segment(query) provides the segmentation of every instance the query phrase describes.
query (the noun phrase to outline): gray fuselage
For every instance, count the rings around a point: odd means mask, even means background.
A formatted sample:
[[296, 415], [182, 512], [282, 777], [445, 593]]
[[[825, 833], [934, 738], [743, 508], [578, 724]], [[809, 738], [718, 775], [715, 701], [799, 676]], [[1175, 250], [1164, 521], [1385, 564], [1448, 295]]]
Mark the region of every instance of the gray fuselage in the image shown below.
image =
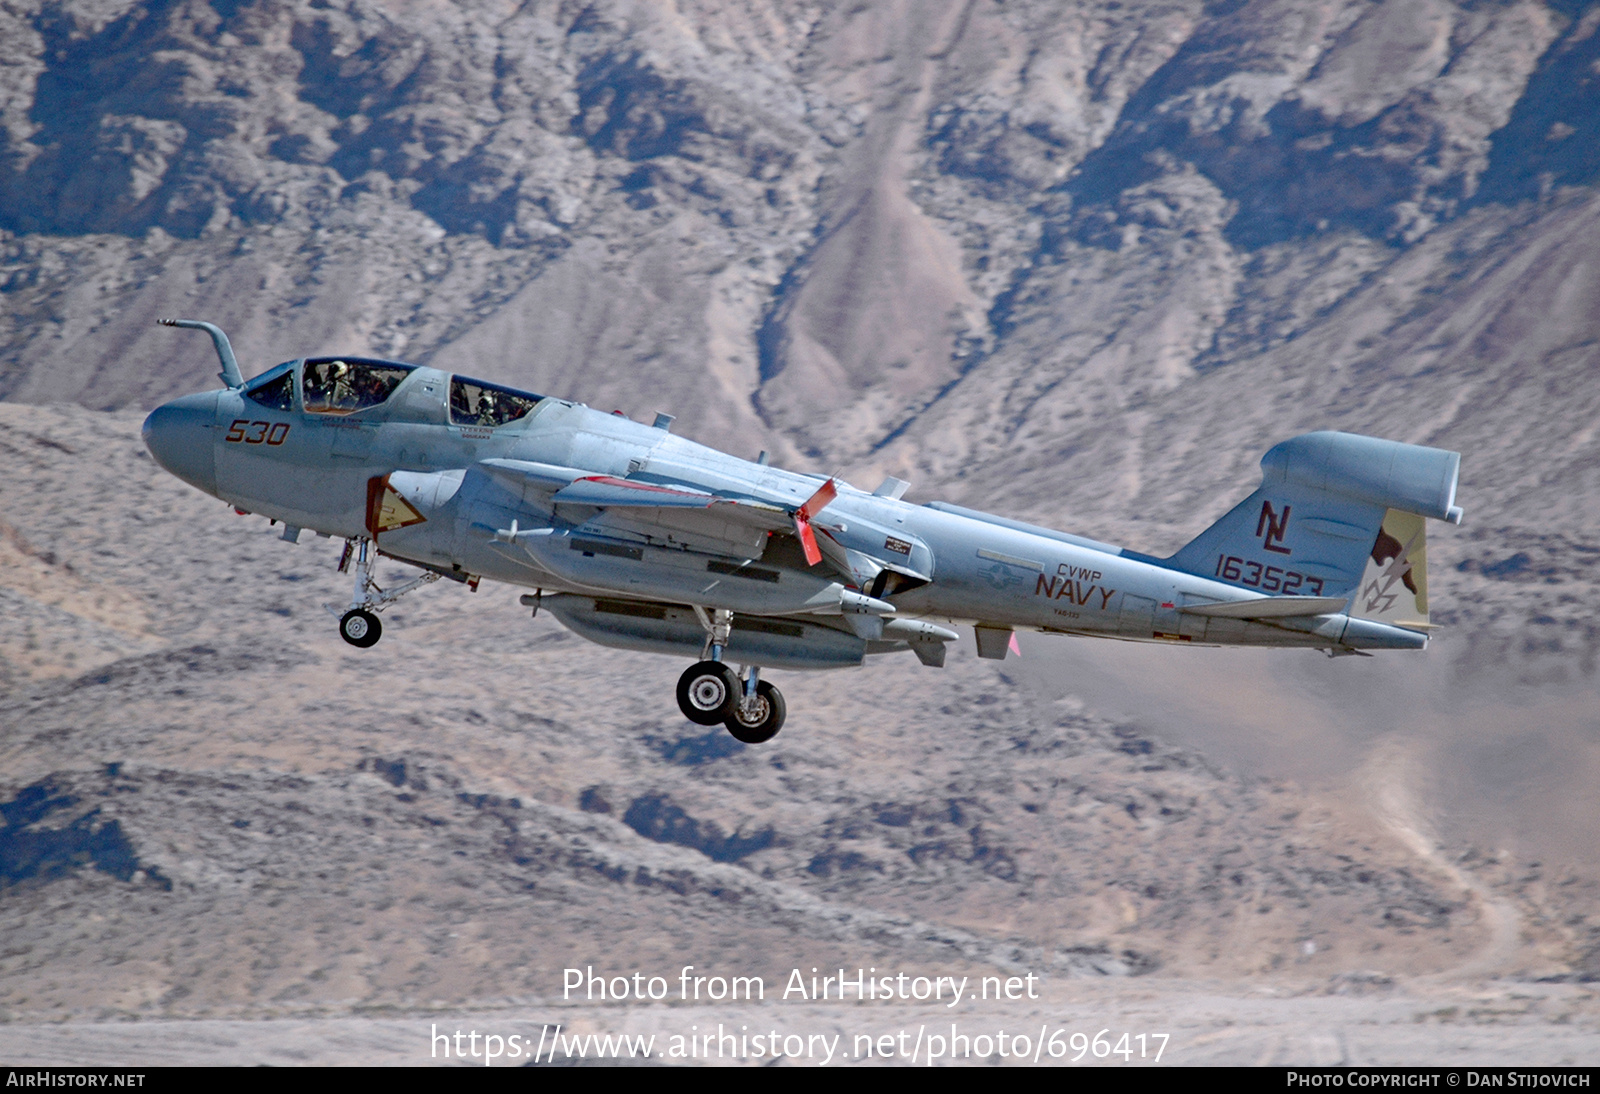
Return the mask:
[[[733, 457], [658, 428], [554, 398], [543, 398], [521, 417], [495, 427], [453, 421], [450, 374], [416, 366], [380, 404], [346, 414], [308, 410], [297, 378], [292, 402], [267, 406], [240, 388], [184, 397], [153, 412], [144, 431], [151, 450], [167, 469], [237, 508], [332, 537], [375, 538], [382, 553], [450, 576], [470, 575], [544, 591], [729, 611], [739, 616], [837, 618], [863, 597], [893, 606], [893, 618], [1143, 640], [1342, 649], [1422, 647], [1424, 634], [1335, 612], [1262, 621], [1185, 611], [1260, 597], [1234, 583], [1197, 576], [1112, 546], [947, 506], [912, 504], [838, 483], [838, 496], [813, 519], [827, 559], [808, 567], [793, 533], [793, 514], [826, 480]], [[587, 503], [557, 498], [579, 475], [588, 489], [649, 486], [714, 494], [718, 504], [684, 507]], [[405, 501], [393, 526], [373, 532], [375, 489]], [[1252, 564], [1297, 573], [1270, 554]], [[301, 362], [269, 372], [300, 375]]]

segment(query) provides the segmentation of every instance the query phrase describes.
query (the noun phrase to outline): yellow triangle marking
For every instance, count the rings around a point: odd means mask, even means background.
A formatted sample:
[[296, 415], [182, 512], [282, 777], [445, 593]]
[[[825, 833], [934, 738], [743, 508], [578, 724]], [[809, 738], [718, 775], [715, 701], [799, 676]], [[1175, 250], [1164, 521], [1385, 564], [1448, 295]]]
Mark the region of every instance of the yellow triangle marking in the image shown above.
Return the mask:
[[425, 522], [426, 518], [391, 487], [386, 482], [384, 493], [379, 505], [374, 531], [381, 533]]

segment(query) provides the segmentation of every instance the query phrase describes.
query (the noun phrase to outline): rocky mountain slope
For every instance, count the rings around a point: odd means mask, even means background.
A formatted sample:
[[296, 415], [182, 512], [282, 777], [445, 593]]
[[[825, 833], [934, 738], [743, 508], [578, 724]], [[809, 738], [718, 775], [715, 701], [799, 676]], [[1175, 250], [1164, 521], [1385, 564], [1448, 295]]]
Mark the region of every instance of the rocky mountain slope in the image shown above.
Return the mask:
[[[17, 0], [0, 8], [0, 597], [0, 1007], [6, 1018], [277, 1013], [535, 999], [566, 963], [671, 964], [689, 952], [743, 971], [883, 959], [1077, 975], [1276, 977], [1300, 990], [1389, 992], [1407, 974], [1583, 981], [1598, 969], [1592, 870], [1424, 823], [1442, 803], [1599, 772], [1590, 703], [1599, 589], [1600, 7], [1574, 0], [1261, 0], [1064, 3], [1053, 0], [716, 0], [486, 3]], [[671, 661], [601, 651], [517, 610], [508, 592], [430, 589], [391, 614], [393, 634], [366, 654], [339, 644], [318, 604], [341, 598], [324, 542], [291, 548], [157, 471], [136, 441], [143, 409], [215, 381], [205, 340], [152, 326], [175, 314], [223, 323], [249, 372], [324, 349], [397, 357], [677, 422], [678, 433], [808, 470], [913, 479], [913, 498], [942, 497], [1165, 554], [1248, 491], [1265, 448], [1305, 428], [1347, 428], [1463, 451], [1464, 528], [1437, 528], [1429, 551], [1440, 648], [1459, 678], [1567, 689], [1559, 748], [1536, 721], [1421, 742], [1470, 773], [1443, 788], [1397, 777], [1425, 719], [1371, 730], [1361, 779], [1316, 791], [1256, 778], [1070, 696], [1109, 662], [1028, 648], [1033, 676], [958, 656], [942, 675], [908, 663], [790, 684], [795, 724], [764, 752], [689, 730], [670, 708]], [[1161, 668], [1169, 689], [1249, 690], [1269, 710], [1282, 694]], [[1309, 706], [1291, 706], [1273, 747], [1311, 737]]]
[[26, 472], [0, 487], [11, 547], [32, 562], [4, 576], [6, 689], [1, 712], [0, 1013], [8, 1018], [245, 1015], [550, 999], [570, 965], [675, 969], [680, 962], [779, 980], [798, 963], [901, 963], [1078, 976], [1287, 975], [1300, 984], [1431, 973], [1472, 962], [1493, 945], [1497, 916], [1515, 915], [1527, 942], [1496, 956], [1496, 972], [1574, 978], [1593, 966], [1600, 939], [1584, 877], [1481, 850], [1420, 858], [1368, 799], [1320, 795], [1219, 770], [1194, 752], [1033, 692], [963, 651], [941, 672], [904, 660], [831, 676], [787, 675], [793, 723], [772, 747], [750, 748], [684, 723], [671, 702], [671, 659], [601, 651], [515, 606], [514, 589], [429, 589], [390, 612], [386, 640], [368, 652], [344, 646], [319, 605], [342, 596], [327, 540], [293, 546], [166, 475], [140, 449], [135, 415], [0, 406], [0, 445]]
[[0, 12], [0, 286], [0, 398], [138, 408], [211, 382], [206, 346], [150, 325], [161, 314], [206, 316], [227, 326], [251, 372], [284, 357], [334, 348], [427, 362], [644, 415], [667, 409], [687, 434], [820, 470], [910, 477], [920, 493], [976, 503], [1164, 552], [1219, 514], [1270, 443], [1305, 428], [1350, 428], [1464, 451], [1463, 502], [1492, 542], [1458, 552], [1460, 620], [1493, 631], [1492, 647], [1548, 648], [1592, 661], [1596, 632], [1552, 598], [1477, 580], [1536, 543], [1560, 575], [1591, 574], [1594, 510], [1570, 501], [1595, 491], [1596, 117], [1600, 9], [1580, 4], [1435, 2], [1058, 4], [534, 3], [461, 9], [385, 4], [21, 3]]

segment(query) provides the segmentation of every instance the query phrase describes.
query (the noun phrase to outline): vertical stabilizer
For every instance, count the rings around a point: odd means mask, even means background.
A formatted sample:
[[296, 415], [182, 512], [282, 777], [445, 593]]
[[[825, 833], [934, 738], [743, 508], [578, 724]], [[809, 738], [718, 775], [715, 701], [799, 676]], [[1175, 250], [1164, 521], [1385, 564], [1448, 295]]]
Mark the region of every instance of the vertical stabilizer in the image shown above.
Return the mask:
[[1459, 522], [1462, 511], [1454, 503], [1460, 456], [1453, 452], [1350, 434], [1323, 432], [1302, 435], [1276, 445], [1262, 459], [1262, 487], [1164, 563], [1175, 569], [1268, 594], [1351, 598], [1349, 614], [1399, 625], [1427, 626], [1424, 517]]

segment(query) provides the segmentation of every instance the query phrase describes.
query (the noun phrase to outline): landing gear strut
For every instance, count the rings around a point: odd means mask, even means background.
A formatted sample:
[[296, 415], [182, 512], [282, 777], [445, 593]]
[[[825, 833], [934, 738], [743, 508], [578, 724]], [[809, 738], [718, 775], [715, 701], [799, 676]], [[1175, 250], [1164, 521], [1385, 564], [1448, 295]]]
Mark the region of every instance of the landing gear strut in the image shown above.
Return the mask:
[[730, 636], [733, 613], [720, 609], [709, 613], [696, 606], [695, 611], [707, 633], [704, 659], [684, 672], [677, 685], [677, 696], [681, 712], [693, 723], [708, 726], [722, 723], [734, 738], [746, 744], [760, 744], [772, 739], [783, 726], [787, 707], [778, 688], [760, 679], [760, 666], [746, 666], [742, 676], [721, 661]]
[[357, 540], [347, 540], [339, 566], [339, 572], [348, 572], [353, 561], [356, 574], [352, 600], [343, 611], [331, 605], [327, 606], [329, 611], [339, 616], [339, 633], [346, 642], [358, 648], [369, 648], [377, 643], [383, 631], [377, 614], [409, 592], [439, 579], [440, 575], [430, 571], [404, 584], [386, 591], [375, 583], [374, 574], [377, 552], [368, 538]]

